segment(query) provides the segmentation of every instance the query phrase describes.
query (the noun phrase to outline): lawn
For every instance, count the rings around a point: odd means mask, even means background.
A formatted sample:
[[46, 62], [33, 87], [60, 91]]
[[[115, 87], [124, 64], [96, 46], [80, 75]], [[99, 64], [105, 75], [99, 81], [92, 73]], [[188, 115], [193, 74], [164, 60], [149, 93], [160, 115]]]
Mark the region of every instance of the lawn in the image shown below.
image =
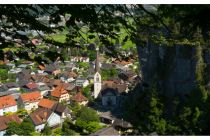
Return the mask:
[[[135, 47], [135, 45], [132, 41], [128, 39], [125, 43], [122, 43], [124, 38], [128, 35], [125, 30], [126, 29], [121, 28], [120, 33], [121, 33], [119, 39], [120, 43], [123, 44], [122, 47], [122, 49], [126, 49], [125, 50], [131, 47]], [[95, 40], [97, 40], [97, 34], [95, 33], [92, 34], [88, 33], [88, 27], [83, 27], [82, 29], [81, 27], [81, 32], [80, 32], [84, 39], [86, 40], [84, 41], [85, 43], [88, 39], [88, 42], [95, 42]], [[68, 31], [66, 30], [63, 31], [63, 32], [56, 34], [50, 35], [46, 38], [52, 39], [58, 42], [63, 43], [64, 43], [66, 39], [66, 35]], [[96, 38], [90, 39], [89, 40], [87, 36], [89, 35], [95, 35], [96, 37]], [[83, 38], [81, 37], [79, 37], [74, 40], [79, 42], [81, 42], [79, 41]], [[116, 41], [112, 40], [113, 43], [116, 43], [114, 42]]]

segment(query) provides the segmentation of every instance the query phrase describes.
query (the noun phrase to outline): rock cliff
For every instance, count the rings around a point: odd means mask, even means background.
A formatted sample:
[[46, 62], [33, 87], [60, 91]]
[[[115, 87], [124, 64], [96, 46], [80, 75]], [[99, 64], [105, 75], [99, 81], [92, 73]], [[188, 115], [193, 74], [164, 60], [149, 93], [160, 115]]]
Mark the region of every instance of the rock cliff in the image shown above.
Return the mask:
[[202, 75], [200, 68], [206, 65], [207, 75], [210, 75], [210, 51], [206, 51], [204, 52], [202, 47], [198, 46], [187, 46], [177, 45], [170, 47], [166, 46], [154, 45], [153, 43], [149, 42], [146, 47], [139, 46], [137, 47], [141, 69], [142, 77], [143, 81], [146, 85], [151, 86], [154, 81], [157, 82], [162, 92], [166, 95], [180, 95], [182, 96], [188, 94], [194, 90], [197, 86], [199, 81], [197, 75], [198, 73]]

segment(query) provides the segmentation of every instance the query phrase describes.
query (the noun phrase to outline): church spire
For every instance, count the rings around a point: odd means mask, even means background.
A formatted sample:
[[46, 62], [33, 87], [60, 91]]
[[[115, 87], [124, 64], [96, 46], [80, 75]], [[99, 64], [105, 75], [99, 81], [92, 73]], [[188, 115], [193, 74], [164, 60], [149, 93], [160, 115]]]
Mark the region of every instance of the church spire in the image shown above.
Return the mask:
[[101, 80], [101, 76], [99, 72], [100, 68], [99, 63], [99, 49], [100, 48], [96, 47], [96, 55], [95, 64], [95, 68], [94, 83], [94, 98], [98, 98], [99, 95], [102, 87]]
[[95, 66], [95, 73], [98, 72], [100, 72], [99, 59], [99, 47], [96, 47], [96, 53]]

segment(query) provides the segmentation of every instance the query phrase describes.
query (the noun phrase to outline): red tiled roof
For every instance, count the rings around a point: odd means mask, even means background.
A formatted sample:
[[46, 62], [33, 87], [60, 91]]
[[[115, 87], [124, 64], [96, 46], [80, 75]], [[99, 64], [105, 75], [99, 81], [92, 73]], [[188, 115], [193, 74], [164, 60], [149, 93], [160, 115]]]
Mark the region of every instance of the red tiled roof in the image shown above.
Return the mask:
[[41, 65], [37, 66], [41, 69], [39, 70], [45, 70], [45, 66]]
[[83, 93], [78, 93], [72, 97], [72, 101], [73, 100], [77, 102], [80, 102], [87, 101], [87, 98], [86, 97], [81, 94]]
[[14, 121], [20, 124], [21, 122], [20, 118], [16, 115], [12, 115], [8, 116], [0, 116], [0, 131], [6, 130], [8, 126], [7, 127], [8, 123], [10, 123], [12, 121]]
[[13, 96], [11, 95], [6, 96], [0, 97], [0, 109], [1, 109], [13, 106], [17, 105], [17, 104]]
[[41, 124], [46, 123], [47, 120], [53, 112], [51, 110], [44, 108], [40, 108], [34, 111], [34, 112], [29, 115], [33, 122], [36, 126]]
[[37, 88], [39, 86], [35, 83], [28, 83], [26, 86], [27, 88], [32, 89]]
[[52, 106], [54, 106], [56, 102], [48, 99], [41, 99], [38, 105], [38, 106], [50, 109], [54, 107]]
[[68, 92], [60, 85], [58, 86], [51, 92], [51, 96], [57, 97], [58, 99], [61, 95], [65, 94], [68, 94]]
[[131, 64], [131, 62], [130, 61], [126, 61], [122, 60], [122, 61], [117, 60], [113, 62], [117, 64], [124, 65]]
[[38, 91], [36, 91], [34, 92], [21, 94], [20, 97], [21, 98], [23, 102], [36, 102], [40, 100], [41, 98], [41, 93]]
[[61, 84], [61, 80], [57, 79], [53, 79], [53, 85], [60, 85]]

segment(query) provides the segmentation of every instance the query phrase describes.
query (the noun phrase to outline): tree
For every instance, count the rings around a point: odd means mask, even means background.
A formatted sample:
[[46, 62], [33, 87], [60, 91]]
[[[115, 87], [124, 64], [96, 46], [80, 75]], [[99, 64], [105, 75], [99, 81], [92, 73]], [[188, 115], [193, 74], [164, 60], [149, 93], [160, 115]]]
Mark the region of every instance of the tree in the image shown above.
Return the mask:
[[53, 134], [51, 135], [56, 136], [62, 136], [63, 135], [62, 128], [57, 128], [53, 130]]
[[24, 118], [28, 113], [27, 114], [27, 110], [23, 109], [19, 109], [16, 113], [20, 118]]
[[83, 92], [82, 92], [85, 97], [88, 98], [89, 101], [92, 101], [93, 99], [93, 97], [91, 95], [91, 86], [93, 85], [90, 85], [86, 86], [84, 89], [83, 87]]
[[35, 129], [35, 128], [32, 122], [29, 118], [25, 118], [21, 124], [20, 123], [20, 127], [22, 131], [23, 132], [19, 134], [25, 136], [30, 136], [33, 131], [34, 133]]
[[0, 81], [5, 82], [8, 78], [8, 71], [5, 69], [0, 69]]
[[18, 135], [22, 133], [22, 131], [20, 127], [20, 124], [16, 122], [10, 122], [8, 125], [7, 131], [6, 131], [5, 135], [8, 136], [14, 135]]
[[93, 133], [102, 128], [98, 122], [90, 122], [85, 129], [90, 133]]
[[76, 127], [71, 121], [72, 120], [66, 119], [65, 120], [62, 126], [62, 135], [67, 136], [77, 135], [77, 132], [75, 131], [79, 131]]
[[83, 106], [79, 111], [77, 115], [77, 119], [75, 125], [83, 130], [82, 132], [86, 132], [87, 130], [87, 134], [93, 133], [94, 132], [101, 128], [101, 126], [99, 124], [99, 117], [96, 111], [90, 108], [85, 107]]
[[52, 130], [51, 129], [48, 125], [47, 123], [42, 131], [42, 135], [49, 136], [52, 134]]
[[88, 122], [99, 122], [99, 116], [96, 111], [90, 108], [83, 106], [82, 106], [77, 115], [77, 118], [81, 120], [81, 121]]

